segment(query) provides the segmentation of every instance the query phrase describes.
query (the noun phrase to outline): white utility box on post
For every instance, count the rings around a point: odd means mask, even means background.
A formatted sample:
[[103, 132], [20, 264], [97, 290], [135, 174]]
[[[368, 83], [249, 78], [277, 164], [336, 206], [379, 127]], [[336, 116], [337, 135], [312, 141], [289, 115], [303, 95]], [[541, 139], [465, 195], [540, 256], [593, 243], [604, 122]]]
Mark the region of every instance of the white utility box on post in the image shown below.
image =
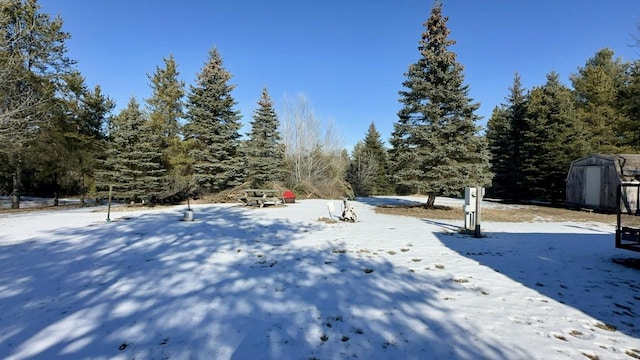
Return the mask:
[[465, 217], [464, 222], [464, 226], [466, 230], [475, 230], [475, 222], [476, 204], [476, 200], [477, 192], [475, 187], [465, 187], [465, 192], [464, 211]]
[[484, 188], [479, 186], [474, 187], [465, 187], [465, 191], [464, 214], [465, 214], [464, 225], [465, 230], [474, 231], [476, 237], [480, 237], [480, 218], [482, 198], [484, 195]]

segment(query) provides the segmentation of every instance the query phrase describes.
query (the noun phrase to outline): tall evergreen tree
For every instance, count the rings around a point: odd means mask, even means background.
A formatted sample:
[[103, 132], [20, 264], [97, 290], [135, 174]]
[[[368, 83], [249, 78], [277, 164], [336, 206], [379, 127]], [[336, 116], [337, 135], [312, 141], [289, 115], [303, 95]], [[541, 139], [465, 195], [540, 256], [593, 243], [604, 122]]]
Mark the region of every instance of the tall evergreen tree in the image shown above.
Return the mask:
[[236, 103], [231, 93], [235, 85], [228, 84], [232, 76], [223, 66], [221, 57], [217, 49], [210, 49], [208, 60], [197, 77], [196, 85], [190, 87], [187, 104], [187, 123], [185, 127], [185, 137], [194, 144], [188, 153], [194, 160], [193, 166], [194, 180], [199, 190], [204, 193], [220, 191], [241, 184], [244, 179], [244, 160], [240, 150], [240, 112], [234, 109]]
[[80, 104], [82, 95], [86, 90], [84, 79], [77, 71], [64, 77], [59, 98], [51, 102], [56, 105], [48, 109], [49, 120], [41, 123], [41, 130], [30, 148], [32, 153], [30, 164], [34, 165], [36, 176], [31, 180], [35, 182], [40, 194], [54, 197], [54, 204], [57, 205], [60, 192], [67, 190], [75, 191], [79, 189], [63, 189], [69, 186], [67, 176], [73, 173], [75, 162], [74, 150], [80, 145], [75, 140], [76, 126], [80, 112]]
[[131, 98], [126, 108], [121, 111], [114, 119], [109, 134], [109, 142], [101, 168], [97, 173], [97, 183], [104, 193], [111, 185], [117, 197], [133, 201], [137, 199], [163, 197], [166, 191], [165, 176], [166, 170], [163, 164], [163, 153], [157, 146], [158, 136], [153, 130], [145, 113], [141, 110], [140, 105], [135, 98]]
[[81, 203], [84, 204], [85, 197], [90, 188], [95, 188], [95, 171], [99, 166], [97, 159], [106, 145], [105, 130], [106, 125], [116, 104], [113, 100], [103, 93], [100, 86], [96, 85], [92, 90], [87, 89], [83, 96], [78, 119], [78, 124], [76, 127], [75, 136], [78, 145], [75, 149], [75, 154], [77, 161], [76, 169], [79, 176], [80, 187]]
[[375, 183], [379, 172], [379, 165], [372, 153], [366, 149], [364, 142], [359, 141], [354, 147], [346, 174], [346, 181], [350, 184], [355, 196], [368, 196], [374, 194]]
[[506, 103], [494, 109], [491, 117], [488, 122], [486, 136], [488, 140], [491, 154], [491, 170], [494, 174], [492, 185], [488, 192], [492, 196], [519, 201], [524, 191], [520, 175], [522, 170], [522, 146], [525, 127], [526, 115], [527, 97], [521, 83], [520, 75], [516, 72], [513, 83], [509, 89], [510, 93], [506, 98]]
[[385, 147], [380, 135], [380, 134], [372, 121], [364, 138], [364, 146], [367, 152], [369, 152], [375, 160], [378, 169], [375, 178], [374, 185], [372, 194], [377, 195], [384, 195], [389, 193], [393, 190], [389, 181], [389, 158], [387, 150]]
[[640, 152], [640, 60], [636, 60], [631, 65], [629, 71], [628, 80], [622, 91], [621, 100], [621, 108], [625, 116], [619, 127], [620, 147], [622, 152], [626, 152], [636, 153]]
[[179, 79], [179, 74], [174, 57], [171, 54], [168, 58], [164, 58], [164, 67], [157, 67], [153, 74], [148, 76], [153, 95], [146, 100], [149, 113], [149, 120], [152, 131], [156, 134], [158, 141], [157, 147], [163, 151], [163, 163], [167, 171], [167, 191], [166, 196], [172, 196], [183, 197], [188, 185], [187, 174], [189, 170], [189, 165], [184, 144], [179, 136], [181, 129], [181, 121], [184, 117], [184, 109], [185, 83]]
[[285, 175], [285, 150], [279, 130], [280, 124], [271, 99], [266, 88], [264, 88], [261, 97], [258, 102], [258, 107], [254, 112], [253, 119], [250, 123], [251, 127], [246, 144], [245, 151], [248, 171], [247, 180], [251, 182], [253, 187], [259, 187], [268, 182], [280, 182], [284, 181]]
[[541, 87], [536, 87], [531, 91], [527, 108], [526, 129], [524, 133], [522, 178], [527, 190], [526, 194], [530, 198], [549, 200], [553, 202], [563, 201], [565, 196], [565, 179], [572, 161], [588, 153], [587, 135], [580, 121], [576, 121], [576, 110], [572, 91], [560, 83], [558, 74], [552, 71], [547, 77], [547, 82]]
[[579, 69], [577, 73], [570, 76], [576, 96], [578, 105], [578, 117], [592, 133], [590, 140], [592, 151], [602, 153], [615, 153], [620, 151], [619, 135], [620, 127], [626, 120], [624, 115], [620, 108], [620, 93], [624, 86], [628, 64], [624, 63], [619, 59], [613, 59], [614, 53], [611, 49], [602, 49], [586, 62], [585, 66]]
[[486, 185], [490, 182], [489, 165], [489, 155], [486, 140], [478, 134], [479, 129], [476, 123], [480, 118], [473, 113], [480, 107], [470, 99], [468, 86], [464, 85], [463, 67], [456, 60], [456, 54], [448, 49], [456, 42], [448, 38], [450, 32], [446, 25], [448, 18], [442, 16], [442, 3], [436, 2], [432, 10], [419, 43], [420, 59], [410, 66], [403, 84], [406, 90], [400, 91], [402, 107], [398, 114], [399, 120], [394, 125], [391, 141], [391, 159], [395, 167], [394, 177], [398, 184], [410, 190], [428, 194], [427, 206], [432, 206], [437, 195], [459, 195], [466, 185]]
[[363, 141], [356, 144], [354, 148], [347, 172], [347, 180], [351, 185], [356, 196], [377, 195], [382, 195], [387, 194], [392, 190], [389, 180], [389, 164], [388, 155], [380, 136], [373, 122], [370, 125]]
[[101, 87], [97, 86], [93, 91], [88, 89], [85, 84], [85, 79], [77, 72], [73, 72], [63, 77], [63, 82], [55, 107], [51, 107], [51, 120], [44, 124], [42, 129], [33, 148], [36, 153], [34, 157], [38, 168], [37, 174], [41, 189], [48, 184], [52, 187], [55, 205], [61, 192], [80, 194], [82, 203], [89, 187], [92, 183], [93, 173], [97, 165], [96, 159], [104, 147], [104, 127], [107, 117], [115, 105], [113, 101], [101, 93]]

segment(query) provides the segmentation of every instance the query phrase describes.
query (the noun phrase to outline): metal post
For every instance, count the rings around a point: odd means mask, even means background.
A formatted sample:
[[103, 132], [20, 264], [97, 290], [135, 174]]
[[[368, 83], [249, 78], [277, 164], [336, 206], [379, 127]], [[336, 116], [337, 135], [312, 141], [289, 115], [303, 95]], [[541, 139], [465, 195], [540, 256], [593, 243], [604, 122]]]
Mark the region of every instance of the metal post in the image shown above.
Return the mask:
[[617, 195], [616, 203], [617, 205], [617, 217], [616, 221], [615, 242], [615, 247], [618, 248], [621, 246], [621, 204], [622, 188], [622, 184], [618, 184], [616, 193]]
[[482, 187], [478, 186], [476, 186], [476, 209], [475, 226], [475, 230], [474, 237], [478, 238], [481, 237], [481, 207], [482, 191]]
[[109, 188], [108, 205], [108, 212], [106, 221], [109, 222], [110, 222], [110, 211], [112, 195], [112, 191], [113, 185], [110, 185]]
[[[636, 209], [635, 216], [640, 216], [640, 186], [636, 186]], [[618, 206], [619, 208], [619, 205]]]

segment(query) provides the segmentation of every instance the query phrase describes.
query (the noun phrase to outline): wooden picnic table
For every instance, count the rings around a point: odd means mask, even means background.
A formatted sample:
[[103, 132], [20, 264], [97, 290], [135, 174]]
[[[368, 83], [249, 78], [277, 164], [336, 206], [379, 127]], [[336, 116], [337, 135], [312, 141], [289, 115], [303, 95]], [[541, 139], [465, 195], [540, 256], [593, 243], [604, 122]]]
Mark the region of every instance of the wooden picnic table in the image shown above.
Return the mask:
[[273, 205], [277, 205], [280, 203], [284, 203], [280, 191], [276, 190], [268, 189], [246, 189], [244, 195], [239, 199], [246, 205], [255, 205], [260, 207], [271, 204]]

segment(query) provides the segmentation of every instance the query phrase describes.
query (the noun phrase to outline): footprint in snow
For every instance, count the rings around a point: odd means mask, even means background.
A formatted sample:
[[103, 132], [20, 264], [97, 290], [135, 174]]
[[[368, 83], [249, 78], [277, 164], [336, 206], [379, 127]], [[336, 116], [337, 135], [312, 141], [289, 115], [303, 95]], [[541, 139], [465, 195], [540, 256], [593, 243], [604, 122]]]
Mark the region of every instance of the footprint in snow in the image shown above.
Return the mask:
[[567, 333], [572, 336], [582, 340], [590, 340], [594, 338], [595, 336], [592, 334], [585, 333], [581, 331], [574, 329], [570, 329], [572, 330], [568, 330]]

